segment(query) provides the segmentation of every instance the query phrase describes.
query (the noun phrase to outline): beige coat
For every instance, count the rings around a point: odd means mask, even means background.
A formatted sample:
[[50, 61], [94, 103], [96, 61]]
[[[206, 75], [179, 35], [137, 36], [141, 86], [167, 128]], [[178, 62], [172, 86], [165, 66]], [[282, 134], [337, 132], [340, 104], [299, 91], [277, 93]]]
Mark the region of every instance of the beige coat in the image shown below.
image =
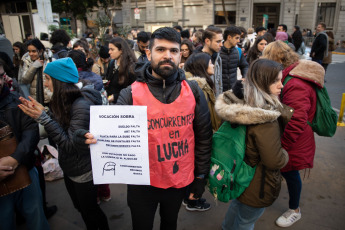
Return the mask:
[[[22, 59], [23, 63], [24, 64], [20, 66], [18, 76], [18, 80], [20, 84], [29, 84], [30, 86], [29, 90], [30, 94], [30, 96], [36, 99], [37, 79], [38, 74], [37, 72], [40, 67], [44, 67], [42, 68], [42, 72], [43, 82], [45, 81], [45, 80], [43, 72], [45, 68], [48, 63], [47, 58], [47, 56], [44, 52], [45, 58], [45, 60], [43, 66], [39, 60], [33, 61], [31, 59], [28, 52], [27, 53], [23, 55]], [[47, 88], [43, 86], [44, 92], [44, 102], [47, 103], [50, 101], [52, 94]]]
[[[107, 73], [105, 73], [104, 65], [99, 57], [97, 61], [92, 67], [92, 72], [96, 73], [98, 75], [103, 76]], [[110, 63], [106, 63], [107, 66]]]
[[210, 113], [211, 120], [212, 126], [214, 132], [218, 130], [222, 123], [222, 122], [218, 115], [216, 114], [215, 109], [215, 102], [216, 100], [214, 92], [211, 87], [210, 87], [206, 81], [206, 79], [198, 77], [187, 77], [187, 73], [186, 75], [187, 79], [196, 81], [203, 92], [205, 96], [208, 106]]

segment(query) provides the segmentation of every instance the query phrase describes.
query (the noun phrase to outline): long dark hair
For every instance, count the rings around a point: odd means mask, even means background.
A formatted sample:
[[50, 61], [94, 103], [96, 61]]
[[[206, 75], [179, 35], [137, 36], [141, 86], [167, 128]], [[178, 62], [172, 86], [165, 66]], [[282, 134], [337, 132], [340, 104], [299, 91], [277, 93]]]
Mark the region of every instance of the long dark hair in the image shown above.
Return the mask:
[[39, 39], [35, 38], [36, 39], [33, 39], [29, 41], [26, 43], [27, 47], [31, 45], [35, 47], [38, 51], [42, 51], [41, 50], [45, 51], [45, 47], [41, 42]]
[[26, 45], [24, 43], [18, 42], [16, 42], [11, 46], [19, 48], [20, 52], [19, 57], [22, 58], [22, 57], [27, 51]]
[[259, 43], [263, 40], [265, 40], [266, 41], [264, 37], [263, 36], [259, 36], [261, 37], [256, 38], [254, 45], [250, 48], [247, 56], [247, 61], [249, 64], [258, 58], [261, 54], [261, 53], [258, 49], [257, 47]]
[[109, 43], [113, 44], [117, 48], [122, 51], [120, 65], [118, 70], [119, 72], [119, 82], [121, 82], [120, 78], [124, 78], [124, 83], [127, 84], [129, 79], [129, 75], [130, 73], [134, 74], [134, 65], [137, 60], [133, 51], [129, 46], [128, 44], [123, 38], [119, 37], [114, 37], [116, 38], [111, 39]]
[[51, 106], [52, 111], [57, 122], [61, 125], [63, 129], [67, 130], [69, 126], [71, 117], [71, 108], [74, 101], [78, 98], [82, 96], [81, 92], [77, 86], [72, 83], [67, 83], [57, 80], [52, 77], [51, 78], [53, 85], [53, 92], [50, 104]]
[[20, 52], [19, 55], [15, 54], [14, 53], [13, 60], [13, 64], [16, 66], [14, 67], [18, 67], [22, 65], [23, 65], [23, 61], [21, 60], [23, 56], [27, 51], [26, 45], [20, 42], [15, 42], [12, 46], [12, 47], [16, 47], [19, 48]]
[[191, 56], [194, 50], [194, 47], [192, 42], [188, 39], [183, 39], [181, 43], [181, 48], [182, 46], [182, 45], [186, 45], [188, 47], [189, 53], [189, 55], [186, 59], [182, 54], [181, 59], [181, 63], [185, 63], [187, 59]]
[[192, 54], [187, 60], [184, 66], [186, 72], [189, 72], [196, 76], [207, 79], [206, 80], [206, 81], [211, 88], [214, 89], [214, 84], [212, 80], [207, 72], [207, 68], [208, 68], [211, 57], [210, 55], [202, 52], [203, 53], [200, 53]]

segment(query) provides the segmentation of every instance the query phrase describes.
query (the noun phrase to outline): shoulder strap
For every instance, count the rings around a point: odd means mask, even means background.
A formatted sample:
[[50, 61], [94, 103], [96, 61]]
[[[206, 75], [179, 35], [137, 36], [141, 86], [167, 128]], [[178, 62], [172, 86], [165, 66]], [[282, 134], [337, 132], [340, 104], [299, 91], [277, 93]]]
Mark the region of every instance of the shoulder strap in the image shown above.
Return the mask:
[[197, 82], [193, 80], [186, 80], [186, 81], [192, 90], [194, 96], [197, 104], [198, 102], [199, 104], [200, 96], [198, 88], [199, 88], [199, 87]]
[[[284, 87], [288, 81], [293, 78], [293, 77], [289, 75], [285, 77], [283, 84]], [[283, 98], [283, 89], [281, 89], [281, 92], [280, 97], [282, 101]]]
[[241, 48], [237, 47], [236, 47], [238, 51], [239, 55], [239, 63], [241, 59], [242, 52]]

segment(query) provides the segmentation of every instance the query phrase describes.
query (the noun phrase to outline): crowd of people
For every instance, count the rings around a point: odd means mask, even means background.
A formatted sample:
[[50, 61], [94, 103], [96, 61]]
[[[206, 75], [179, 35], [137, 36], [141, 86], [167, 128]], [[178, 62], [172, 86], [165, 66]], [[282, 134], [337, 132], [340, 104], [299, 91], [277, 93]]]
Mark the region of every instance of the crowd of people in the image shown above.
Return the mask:
[[[47, 206], [40, 153], [37, 148], [42, 128], [48, 135], [49, 143], [58, 149], [60, 165], [64, 174], [65, 185], [74, 207], [81, 214], [87, 229], [109, 229], [107, 217], [98, 204], [111, 200], [111, 192], [108, 184], [94, 185], [93, 180], [89, 145], [98, 142], [89, 131], [90, 105], [146, 105], [148, 118], [193, 114], [193, 122], [178, 128], [181, 137], [189, 143], [188, 154], [169, 160], [170, 165], [158, 160], [155, 146], [164, 142], [174, 127], [148, 131], [150, 172], [151, 185], [128, 185], [127, 202], [131, 212], [133, 229], [152, 229], [156, 210], [159, 203], [161, 220], [160, 229], [176, 229], [179, 210], [182, 203], [188, 211], [207, 211], [212, 207], [203, 196], [209, 173], [213, 134], [220, 128], [223, 122], [247, 126], [245, 160], [250, 167], [256, 167], [255, 174], [248, 188], [237, 198], [232, 201], [221, 225], [223, 230], [238, 229], [253, 229], [256, 222], [264, 212], [279, 196], [282, 176], [286, 181], [289, 193], [288, 210], [275, 220], [279, 227], [289, 227], [301, 218], [300, 199], [303, 185], [298, 171], [312, 168], [315, 151], [315, 141], [312, 129], [308, 124], [314, 118], [316, 107], [316, 97], [315, 86], [322, 87], [327, 66], [332, 60], [331, 52], [334, 48], [334, 37], [332, 31], [326, 31], [325, 23], [319, 23], [310, 54], [312, 61], [301, 59], [306, 45], [299, 26], [295, 26], [292, 35], [287, 33], [287, 26], [283, 24], [269, 30], [263, 27], [245, 29], [241, 27], [229, 26], [224, 30], [212, 25], [204, 29], [191, 31], [180, 26], [158, 28], [154, 33], [133, 30], [130, 37], [122, 37], [108, 29], [102, 45], [92, 40], [93, 34], [88, 34], [72, 44], [67, 32], [60, 29], [53, 32], [50, 38], [51, 47], [45, 47], [40, 39], [28, 37], [25, 42], [16, 42], [8, 49], [14, 53], [5, 52], [9, 47], [0, 49], [0, 183], [5, 183], [15, 176], [20, 166], [24, 165], [31, 181], [30, 185], [0, 197], [0, 217], [3, 229], [15, 229], [15, 217], [22, 216], [30, 229], [50, 229], [47, 221], [57, 210], [56, 206]], [[14, 152], [9, 152], [5, 140], [15, 136], [17, 143]], [[170, 167], [178, 162], [179, 170], [173, 172]], [[289, 76], [294, 77], [283, 86], [284, 79]]]

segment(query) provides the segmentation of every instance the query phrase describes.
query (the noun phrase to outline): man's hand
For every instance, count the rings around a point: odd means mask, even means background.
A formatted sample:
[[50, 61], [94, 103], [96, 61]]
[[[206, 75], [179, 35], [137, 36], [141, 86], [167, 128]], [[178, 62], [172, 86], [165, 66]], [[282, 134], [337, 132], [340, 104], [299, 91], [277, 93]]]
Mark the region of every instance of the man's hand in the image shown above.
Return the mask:
[[86, 139], [85, 142], [85, 144], [96, 144], [97, 142], [97, 141], [91, 133], [87, 133], [84, 135]]
[[8, 166], [4, 166], [0, 165], [0, 181], [4, 180], [7, 177], [13, 174], [14, 172], [14, 171], [13, 167]]
[[14, 158], [10, 156], [5, 156], [7, 157], [0, 158], [0, 166], [9, 166], [13, 168], [13, 170], [14, 168], [15, 170], [18, 165], [19, 164], [17, 160]]
[[191, 185], [190, 190], [191, 193], [190, 194], [189, 199], [191, 200], [195, 200], [200, 199], [205, 190], [206, 180], [207, 179], [200, 178], [195, 178]]
[[7, 156], [7, 157], [0, 158], [0, 181], [4, 179], [8, 176], [14, 173], [14, 171], [18, 165], [18, 161], [12, 157], [11, 156]]

